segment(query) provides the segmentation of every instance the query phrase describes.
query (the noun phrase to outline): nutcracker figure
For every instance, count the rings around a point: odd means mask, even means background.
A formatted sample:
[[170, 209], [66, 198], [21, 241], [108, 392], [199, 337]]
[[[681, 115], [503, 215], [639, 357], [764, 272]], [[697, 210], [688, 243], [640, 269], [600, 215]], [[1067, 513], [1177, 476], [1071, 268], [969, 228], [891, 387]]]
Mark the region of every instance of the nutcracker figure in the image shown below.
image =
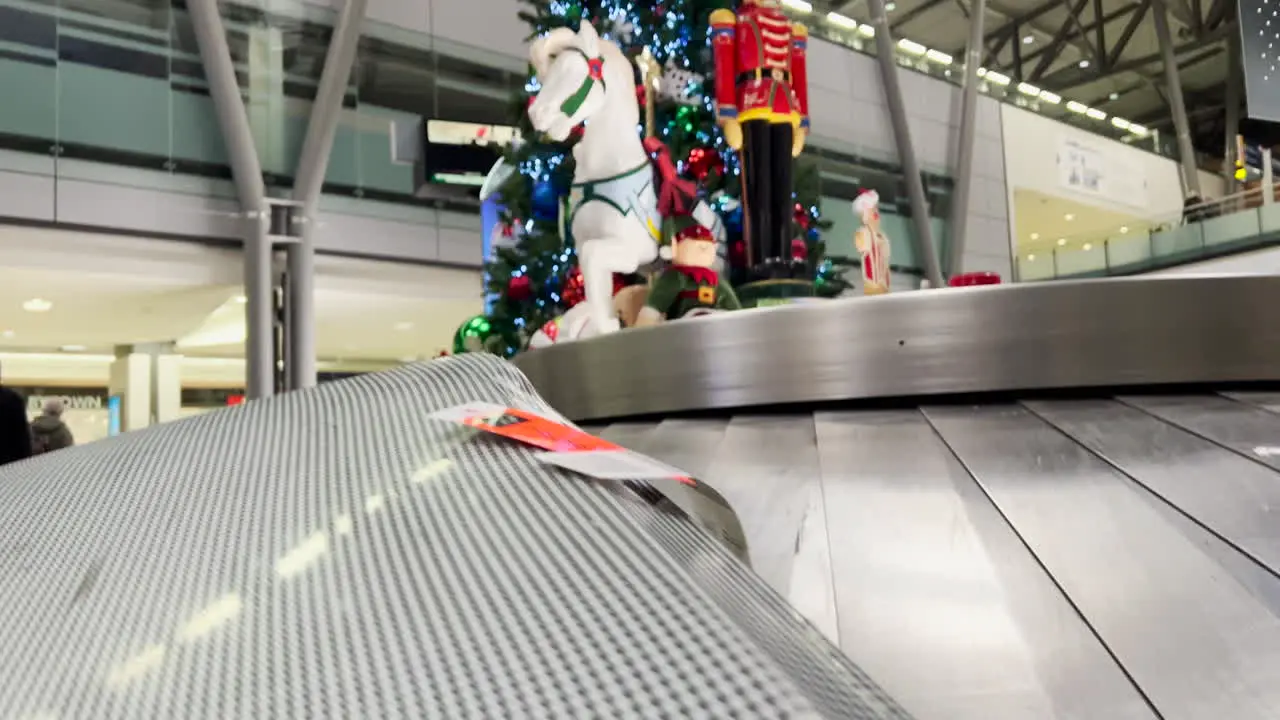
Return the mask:
[[792, 158], [801, 152], [809, 128], [806, 63], [807, 29], [802, 24], [791, 24], [779, 9], [779, 0], [742, 0], [737, 12], [721, 8], [710, 15], [715, 76], [715, 106], [717, 121], [728, 145], [741, 155], [746, 244], [753, 281], [797, 277], [804, 271], [804, 262], [794, 262], [791, 252], [792, 190]]
[[861, 219], [862, 225], [855, 233], [855, 247], [862, 257], [864, 295], [889, 293], [890, 269], [890, 242], [881, 229], [878, 205], [878, 194], [874, 191], [863, 191], [853, 202], [853, 213]]

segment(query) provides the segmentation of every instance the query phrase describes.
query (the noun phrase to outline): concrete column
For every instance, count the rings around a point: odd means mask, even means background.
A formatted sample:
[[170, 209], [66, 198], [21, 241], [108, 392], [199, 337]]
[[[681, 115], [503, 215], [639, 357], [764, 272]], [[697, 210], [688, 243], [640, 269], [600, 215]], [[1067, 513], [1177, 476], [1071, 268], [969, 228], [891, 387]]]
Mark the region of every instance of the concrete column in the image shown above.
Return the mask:
[[868, 8], [877, 46], [877, 58], [889, 113], [909, 198], [918, 256], [922, 262], [926, 277], [932, 285], [939, 287], [945, 286], [931, 229], [928, 203], [909, 128], [895, 58], [895, 45], [890, 32], [884, 0], [868, 0]]
[[244, 219], [244, 267], [246, 338], [245, 344], [247, 397], [252, 399], [273, 395], [272, 348], [272, 305], [270, 217], [262, 171], [248, 117], [241, 98], [217, 0], [188, 0], [187, 6], [227, 153]]
[[[962, 272], [966, 245], [972, 182], [976, 107], [978, 101], [977, 88], [979, 80], [977, 70], [981, 62], [984, 49], [984, 32], [985, 0], [972, 0], [970, 8], [970, 34], [965, 59], [961, 114], [958, 135], [957, 159], [954, 174], [954, 188], [952, 198], [952, 209], [949, 226], [948, 264], [947, 275], [954, 276]], [[1014, 46], [1016, 52], [1020, 45], [1021, 37], [1015, 37]]]
[[334, 28], [295, 175], [293, 199], [298, 205], [301, 232], [297, 234], [299, 242], [288, 247], [288, 294], [287, 359], [290, 390], [316, 386], [316, 356], [314, 302], [314, 233], [317, 222], [319, 200], [355, 57], [368, 0], [347, 0]]
[[1152, 7], [1152, 13], [1163, 62], [1169, 101], [1176, 131], [1180, 158], [1184, 179], [1185, 194], [1195, 194], [1202, 197], [1194, 151], [1190, 138], [1189, 123], [1184, 102], [1177, 62], [1168, 22], [1166, 0], [1155, 0]]

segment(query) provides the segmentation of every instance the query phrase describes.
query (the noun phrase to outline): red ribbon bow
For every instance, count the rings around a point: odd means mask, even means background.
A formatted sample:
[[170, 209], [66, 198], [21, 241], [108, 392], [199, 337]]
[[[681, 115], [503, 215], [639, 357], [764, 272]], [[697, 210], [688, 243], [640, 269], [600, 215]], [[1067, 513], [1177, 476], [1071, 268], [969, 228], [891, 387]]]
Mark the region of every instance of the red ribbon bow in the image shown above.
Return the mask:
[[657, 138], [645, 138], [643, 144], [646, 151], [650, 156], [659, 176], [658, 213], [664, 217], [687, 213], [692, 200], [697, 196], [697, 185], [692, 181], [679, 177], [674, 163], [671, 158], [669, 148]]

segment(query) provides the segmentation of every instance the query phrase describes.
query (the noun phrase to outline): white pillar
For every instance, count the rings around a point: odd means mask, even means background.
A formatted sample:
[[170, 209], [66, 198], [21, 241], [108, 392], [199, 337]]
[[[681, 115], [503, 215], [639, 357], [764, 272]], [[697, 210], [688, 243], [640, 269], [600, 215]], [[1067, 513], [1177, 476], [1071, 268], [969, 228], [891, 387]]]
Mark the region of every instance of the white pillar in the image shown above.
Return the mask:
[[261, 161], [262, 170], [269, 173], [286, 174], [293, 171], [285, 151], [290, 143], [286, 142], [287, 112], [284, 84], [283, 56], [284, 48], [282, 30], [268, 26], [258, 26], [250, 29], [248, 35], [248, 89], [247, 113], [251, 130]]
[[1262, 147], [1261, 151], [1263, 204], [1272, 204], [1274, 200], [1273, 170], [1272, 163], [1272, 151], [1270, 147]]
[[116, 358], [110, 366], [108, 391], [110, 395], [120, 397], [121, 401], [119, 424], [120, 431], [124, 432], [141, 429], [150, 425], [152, 413], [151, 356], [145, 353], [135, 352], [133, 348], [127, 346], [117, 349]]
[[157, 354], [152, 356], [152, 406], [155, 423], [160, 423], [181, 419], [182, 395], [181, 366], [182, 356], [171, 354]]

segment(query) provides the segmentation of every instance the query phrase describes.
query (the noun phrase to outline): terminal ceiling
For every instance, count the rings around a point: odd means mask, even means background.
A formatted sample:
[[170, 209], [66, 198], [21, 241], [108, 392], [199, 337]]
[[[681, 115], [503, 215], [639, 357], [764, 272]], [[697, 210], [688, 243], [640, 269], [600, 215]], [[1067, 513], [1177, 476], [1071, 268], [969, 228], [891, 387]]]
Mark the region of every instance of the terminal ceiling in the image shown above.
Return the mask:
[[[986, 0], [984, 66], [1150, 128], [1171, 132], [1173, 125], [1153, 15], [1153, 0]], [[1235, 3], [1231, 0], [1166, 0], [1183, 89], [1198, 149], [1218, 156], [1223, 144], [1223, 111], [1228, 35], [1235, 30]], [[962, 58], [968, 41], [970, 0], [891, 0], [890, 24], [895, 38], [906, 38]], [[865, 1], [829, 0], [814, 3], [815, 12], [837, 12], [865, 23], [870, 21]]]

